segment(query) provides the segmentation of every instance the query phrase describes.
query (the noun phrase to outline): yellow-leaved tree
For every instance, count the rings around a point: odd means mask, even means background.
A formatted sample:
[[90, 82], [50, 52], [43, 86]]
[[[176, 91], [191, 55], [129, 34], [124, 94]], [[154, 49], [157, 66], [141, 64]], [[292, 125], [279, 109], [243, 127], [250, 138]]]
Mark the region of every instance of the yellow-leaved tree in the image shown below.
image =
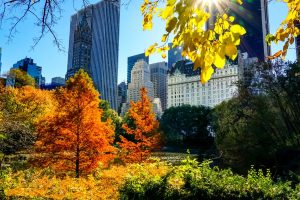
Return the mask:
[[[200, 79], [203, 84], [207, 82], [214, 72], [213, 66], [219, 68], [223, 68], [226, 62], [226, 56], [233, 60], [237, 57], [238, 52], [237, 47], [240, 43], [241, 36], [245, 34], [246, 30], [241, 26], [234, 23], [234, 17], [226, 14], [218, 15], [213, 29], [205, 29], [205, 25], [210, 17], [209, 9], [210, 5], [209, 1], [182, 0], [178, 1], [174, 0], [166, 0], [164, 5], [160, 7], [159, 0], [149, 1], [150, 0], [145, 0], [141, 7], [141, 11], [144, 17], [143, 26], [144, 30], [151, 30], [153, 22], [152, 21], [154, 14], [166, 22], [165, 33], [161, 39], [162, 45], [160, 46], [156, 43], [150, 46], [146, 51], [147, 56], [156, 52], [161, 53], [162, 57], [166, 58], [166, 52], [169, 48], [167, 45], [168, 38], [174, 35], [172, 39], [173, 47], [182, 46], [183, 49], [182, 56], [186, 57], [194, 62], [194, 69], [201, 69]], [[241, 4], [241, 1], [235, 2]]]
[[[141, 7], [141, 11], [144, 17], [143, 22], [143, 30], [151, 30], [153, 25], [153, 17], [155, 16], [166, 22], [165, 29], [165, 33], [161, 38], [161, 45], [155, 43], [146, 50], [146, 55], [150, 55], [154, 53], [160, 53], [164, 59], [168, 50], [167, 41], [171, 41], [174, 47], [182, 46], [183, 50], [182, 55], [194, 62], [194, 70], [201, 68], [200, 80], [204, 84], [209, 80], [214, 72], [214, 68], [224, 68], [226, 61], [226, 57], [232, 60], [236, 59], [238, 51], [237, 47], [240, 43], [241, 38], [247, 31], [240, 25], [234, 23], [235, 18], [226, 14], [226, 9], [224, 14], [217, 15], [213, 28], [204, 29], [211, 16], [209, 11], [212, 3], [221, 3], [225, 4], [229, 2], [243, 5], [243, 0], [168, 0], [164, 1], [158, 0], [144, 0]], [[299, 22], [300, 0], [280, 0], [288, 5], [288, 14], [275, 34], [268, 35], [266, 39], [268, 43], [281, 41], [286, 42], [282, 50], [269, 57], [271, 59], [281, 56], [285, 58], [289, 45], [294, 43], [294, 37], [300, 34], [299, 30], [296, 26]]]

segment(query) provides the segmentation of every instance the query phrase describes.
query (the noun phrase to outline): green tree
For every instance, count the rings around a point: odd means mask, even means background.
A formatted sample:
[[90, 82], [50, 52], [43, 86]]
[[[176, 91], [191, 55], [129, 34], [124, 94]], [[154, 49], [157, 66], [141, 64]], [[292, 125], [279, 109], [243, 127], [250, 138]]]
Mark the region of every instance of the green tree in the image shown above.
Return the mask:
[[12, 69], [8, 72], [7, 77], [7, 78], [14, 82], [14, 87], [19, 88], [26, 85], [31, 86], [36, 86], [34, 78], [32, 77], [26, 72], [20, 69]]
[[262, 96], [252, 96], [248, 98], [243, 97], [243, 99], [235, 98], [216, 106], [213, 112], [213, 123], [216, 136], [216, 145], [225, 163], [238, 170], [245, 171], [252, 165], [268, 165], [273, 163], [276, 150], [280, 145], [278, 140], [276, 140], [276, 136], [280, 133], [280, 119], [276, 111], [272, 110], [272, 106], [266, 97]]
[[163, 114], [160, 120], [160, 127], [164, 134], [165, 139], [167, 144], [177, 144], [182, 142], [180, 138], [183, 138], [183, 142], [187, 145], [192, 144], [200, 146], [200, 142], [205, 142], [209, 134], [207, 129], [209, 124], [209, 120], [210, 108], [202, 106], [197, 106], [184, 105], [176, 107], [172, 107], [166, 110]]
[[291, 63], [275, 62], [277, 63], [265, 63], [265, 64], [256, 66], [256, 70], [260, 75], [260, 79], [259, 84], [253, 86], [257, 88], [257, 89], [263, 91], [270, 97], [270, 101], [272, 102], [272, 106], [276, 108], [279, 112], [280, 117], [284, 124], [286, 131], [284, 135], [282, 132], [281, 136], [285, 143], [294, 146], [300, 146], [300, 75], [300, 66], [299, 62]]
[[110, 108], [110, 105], [108, 101], [104, 100], [100, 100], [99, 107], [99, 108], [103, 110], [103, 113], [101, 119], [102, 122], [110, 121], [114, 127], [115, 129], [115, 142], [113, 143], [116, 143], [120, 141], [120, 135], [124, 134], [125, 130], [122, 127], [123, 123], [124, 123], [122, 118], [120, 117], [116, 111]]
[[239, 95], [231, 100], [223, 103], [215, 108], [213, 112], [213, 123], [216, 134], [216, 144], [223, 156], [225, 163], [242, 170], [249, 168], [251, 164], [258, 166], [263, 165], [270, 167], [277, 167], [287, 166], [292, 162], [299, 163], [300, 157], [294, 156], [297, 151], [299, 154], [300, 122], [299, 111], [300, 89], [300, 68], [298, 63], [292, 63], [288, 64], [281, 62], [276, 63], [266, 63], [253, 66], [246, 79], [238, 84], [239, 90]]

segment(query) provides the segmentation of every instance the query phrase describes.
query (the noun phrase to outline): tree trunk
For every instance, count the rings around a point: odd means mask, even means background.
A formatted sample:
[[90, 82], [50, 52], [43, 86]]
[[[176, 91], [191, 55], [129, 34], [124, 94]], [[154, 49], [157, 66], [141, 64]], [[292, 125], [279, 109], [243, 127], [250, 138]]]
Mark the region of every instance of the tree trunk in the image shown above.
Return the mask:
[[79, 174], [80, 176], [79, 172], [80, 156], [79, 140], [80, 139], [79, 136], [79, 130], [77, 130], [76, 146], [76, 178], [79, 178]]
[[79, 178], [79, 148], [77, 145], [76, 156], [76, 178]]

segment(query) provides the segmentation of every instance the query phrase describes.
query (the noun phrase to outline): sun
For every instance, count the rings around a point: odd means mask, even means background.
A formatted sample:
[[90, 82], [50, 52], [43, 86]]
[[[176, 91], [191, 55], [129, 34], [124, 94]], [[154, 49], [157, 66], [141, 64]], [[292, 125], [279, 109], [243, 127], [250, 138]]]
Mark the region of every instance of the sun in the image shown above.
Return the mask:
[[224, 7], [226, 7], [224, 2], [226, 1], [222, 0], [196, 0], [196, 2], [195, 6], [199, 8], [201, 8], [207, 11], [208, 12], [214, 12], [216, 11], [220, 13], [224, 11]]
[[197, 0], [196, 6], [202, 8], [211, 8], [213, 6], [217, 7], [219, 3], [221, 0]]

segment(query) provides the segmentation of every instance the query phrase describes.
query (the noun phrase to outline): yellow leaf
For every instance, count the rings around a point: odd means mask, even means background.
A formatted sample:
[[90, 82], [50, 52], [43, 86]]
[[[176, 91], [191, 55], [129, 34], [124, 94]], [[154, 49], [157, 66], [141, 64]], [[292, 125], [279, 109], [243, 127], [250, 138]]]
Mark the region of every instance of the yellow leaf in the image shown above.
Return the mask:
[[162, 37], [161, 42], [166, 42], [166, 40], [168, 36], [168, 34], [164, 34]]
[[215, 57], [214, 65], [218, 68], [223, 68], [226, 62], [226, 59], [224, 54], [217, 53]]
[[210, 79], [212, 74], [213, 74], [214, 70], [210, 65], [208, 68], [202, 68], [201, 71], [200, 79], [202, 84], [204, 84]]
[[231, 32], [236, 34], [243, 35], [247, 32], [246, 31], [242, 26], [236, 24], [232, 26], [231, 26], [230, 30]]
[[166, 54], [164, 52], [162, 55], [163, 60], [164, 59], [166, 58]]
[[176, 17], [171, 18], [173, 19], [168, 20], [166, 27], [166, 31], [169, 33], [173, 30], [177, 22], [178, 21]]
[[201, 68], [201, 66], [203, 63], [200, 58], [197, 58], [194, 62], [193, 70], [198, 70], [196, 69]]
[[144, 14], [143, 26], [143, 30], [151, 30], [152, 28], [153, 23], [152, 22], [152, 17], [154, 17], [150, 14], [146, 14], [145, 16]]
[[159, 44], [156, 43], [152, 45], [146, 50], [145, 55], [146, 56], [148, 56], [154, 53], [155, 53], [156, 49], [156, 46]]
[[172, 15], [173, 14], [174, 6], [167, 6], [162, 12], [161, 14], [161, 18], [165, 20], [166, 19]]
[[234, 60], [237, 56], [238, 53], [237, 48], [233, 43], [230, 43], [226, 45], [225, 48], [225, 53], [230, 59]]

